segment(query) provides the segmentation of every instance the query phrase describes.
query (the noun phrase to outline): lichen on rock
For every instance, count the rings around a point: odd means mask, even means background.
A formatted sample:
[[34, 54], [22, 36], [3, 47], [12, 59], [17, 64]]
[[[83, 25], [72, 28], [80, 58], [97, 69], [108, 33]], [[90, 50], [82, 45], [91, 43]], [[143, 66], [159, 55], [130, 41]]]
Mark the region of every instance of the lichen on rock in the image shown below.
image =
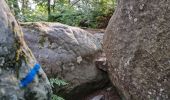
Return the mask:
[[38, 22], [29, 22], [25, 23], [22, 23], [21, 25], [24, 32], [24, 36], [27, 43], [30, 48], [33, 52], [39, 62], [44, 65], [44, 70], [50, 78], [51, 77], [57, 77], [64, 80], [69, 83], [67, 86], [60, 88], [55, 88], [54, 91], [55, 93], [63, 95], [66, 99], [67, 100], [77, 100], [86, 95], [90, 92], [92, 92], [97, 89], [103, 88], [109, 81], [109, 80], [106, 73], [102, 71], [97, 68], [95, 62], [97, 57], [101, 54], [102, 48], [102, 46], [97, 38], [90, 33], [80, 28], [66, 25], [60, 23]]
[[[30, 85], [24, 89], [20, 88], [19, 86], [20, 80], [24, 78], [30, 70], [37, 62], [34, 56], [24, 41], [22, 32], [20, 27], [11, 13], [7, 5], [4, 0], [0, 0], [0, 27], [0, 76], [0, 100], [49, 100], [50, 98], [51, 88], [47, 78], [45, 74], [42, 69], [40, 69], [38, 74]], [[36, 94], [31, 98], [27, 96], [30, 94], [32, 93]]]
[[170, 11], [169, 4], [170, 6], [170, 1], [164, 0], [117, 0], [118, 4], [115, 12], [110, 21], [108, 26], [106, 30], [106, 34], [104, 36], [104, 50], [106, 54], [108, 60], [111, 66], [109, 68], [109, 74], [113, 84], [117, 87], [122, 97], [126, 100], [170, 100], [170, 84], [169, 86], [170, 80], [170, 44], [170, 19], [169, 21], [170, 16], [169, 11]]

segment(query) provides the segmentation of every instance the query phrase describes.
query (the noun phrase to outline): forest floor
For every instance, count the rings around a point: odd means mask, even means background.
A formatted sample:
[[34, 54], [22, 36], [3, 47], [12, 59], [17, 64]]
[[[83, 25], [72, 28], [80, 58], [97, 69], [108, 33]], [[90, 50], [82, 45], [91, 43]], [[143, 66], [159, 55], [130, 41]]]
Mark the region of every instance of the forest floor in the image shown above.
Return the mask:
[[116, 90], [111, 87], [106, 88], [101, 90], [96, 91], [93, 93], [84, 98], [83, 100], [121, 100], [119, 95], [118, 94]]

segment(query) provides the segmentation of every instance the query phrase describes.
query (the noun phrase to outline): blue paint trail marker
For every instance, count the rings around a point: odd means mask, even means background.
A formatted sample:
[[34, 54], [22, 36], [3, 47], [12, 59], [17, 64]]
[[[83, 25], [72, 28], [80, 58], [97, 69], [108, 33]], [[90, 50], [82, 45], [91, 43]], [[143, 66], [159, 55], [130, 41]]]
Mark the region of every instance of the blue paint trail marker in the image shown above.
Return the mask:
[[37, 73], [39, 72], [40, 66], [39, 64], [35, 64], [34, 66], [26, 76], [26, 77], [21, 80], [20, 83], [20, 87], [27, 87], [27, 85], [31, 83], [34, 79]]

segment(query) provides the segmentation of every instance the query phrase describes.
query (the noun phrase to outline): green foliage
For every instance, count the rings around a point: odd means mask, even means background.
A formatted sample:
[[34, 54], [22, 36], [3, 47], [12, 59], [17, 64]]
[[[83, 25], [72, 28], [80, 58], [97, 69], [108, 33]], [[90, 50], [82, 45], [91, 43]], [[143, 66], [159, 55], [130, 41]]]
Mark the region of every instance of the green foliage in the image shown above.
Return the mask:
[[[53, 88], [54, 88], [54, 84], [56, 84], [58, 86], [64, 86], [68, 84], [69, 83], [67, 83], [63, 80], [61, 80], [57, 78], [50, 78], [50, 83], [52, 87]], [[53, 93], [51, 100], [65, 100], [63, 98], [54, 94]]]
[[64, 100], [62, 97], [58, 96], [53, 94], [51, 100]]
[[87, 27], [98, 28], [103, 26], [101, 26], [102, 24], [100, 23], [107, 23], [114, 11], [115, 4], [115, 0], [54, 0], [54, 3], [50, 4], [49, 4], [48, 0], [5, 0], [7, 1], [9, 6], [16, 17], [19, 21], [26, 22], [44, 21], [57, 22], [58, 22], [74, 26], [78, 26]]
[[58, 11], [54, 12], [53, 11], [51, 17], [49, 21], [58, 22], [74, 26], [78, 26], [78, 22], [79, 18], [78, 20], [79, 15], [78, 17], [79, 13], [77, 12], [76, 12], [74, 8], [69, 6], [70, 5], [64, 4], [65, 5], [61, 4], [56, 4], [55, 9], [58, 9]]
[[[55, 3], [55, 11], [57, 12], [53, 12], [51, 17], [50, 20], [51, 21], [55, 21], [59, 22], [73, 26], [91, 27], [94, 28], [99, 27], [99, 24], [103, 22], [101, 21], [107, 21], [106, 24], [110, 18], [114, 10], [115, 5], [115, 1], [113, 0], [80, 0], [78, 3], [73, 6], [67, 3], [66, 1], [63, 5], [63, 2], [59, 2]], [[108, 16], [109, 18], [107, 18]]]
[[64, 86], [68, 84], [69, 83], [67, 83], [63, 80], [61, 80], [57, 78], [50, 78], [50, 83], [53, 88], [55, 83], [56, 85], [60, 86]]

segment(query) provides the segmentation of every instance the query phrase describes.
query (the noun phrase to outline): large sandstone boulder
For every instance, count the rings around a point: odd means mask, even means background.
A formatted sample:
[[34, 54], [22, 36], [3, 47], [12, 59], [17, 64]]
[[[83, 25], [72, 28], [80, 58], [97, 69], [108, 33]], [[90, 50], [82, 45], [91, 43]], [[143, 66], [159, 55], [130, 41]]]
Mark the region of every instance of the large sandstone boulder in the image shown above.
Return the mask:
[[118, 0], [118, 4], [115, 12], [108, 25], [104, 39], [104, 49], [111, 66], [110, 65], [109, 71], [112, 82], [118, 89], [122, 95], [127, 100], [170, 100], [170, 19], [170, 1], [168, 0]]
[[80, 97], [85, 95], [87, 93], [91, 92], [96, 89], [103, 88], [101, 87], [105, 86], [108, 81], [107, 75], [106, 73], [99, 70], [95, 67], [95, 62], [96, 56], [100, 53], [101, 49], [101, 45], [99, 41], [89, 33], [79, 28], [69, 26], [58, 23], [47, 23], [41, 22], [43, 23], [26, 23], [22, 24], [22, 27], [25, 34], [24, 36], [25, 36], [26, 41], [38, 60], [44, 67], [43, 69], [44, 69], [48, 76], [52, 78], [57, 77], [65, 80], [70, 84], [61, 90], [57, 91], [53, 91], [59, 94], [65, 94], [66, 99], [71, 100], [80, 100]]
[[38, 75], [36, 75], [34, 81], [26, 87], [24, 88], [19, 86], [20, 80], [22, 80], [27, 74], [33, 66], [37, 63], [29, 48], [27, 46], [24, 41], [22, 32], [16, 21], [14, 17], [11, 13], [5, 2], [5, 0], [0, 0], [0, 100], [50, 100], [50, 94], [51, 90], [49, 82], [45, 74], [41, 68], [40, 69]]

